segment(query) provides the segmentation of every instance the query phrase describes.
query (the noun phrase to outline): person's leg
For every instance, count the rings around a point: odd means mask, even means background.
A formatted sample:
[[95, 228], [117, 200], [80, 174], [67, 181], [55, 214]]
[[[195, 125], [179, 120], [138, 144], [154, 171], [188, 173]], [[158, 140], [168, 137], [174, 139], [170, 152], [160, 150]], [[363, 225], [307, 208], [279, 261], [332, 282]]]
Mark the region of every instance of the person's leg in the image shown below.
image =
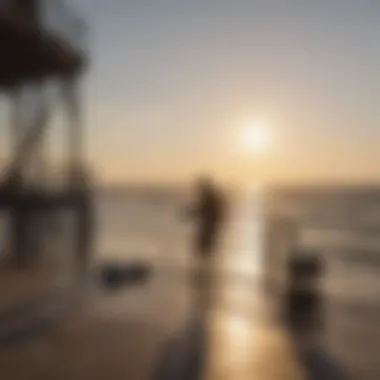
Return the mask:
[[198, 295], [197, 297], [201, 303], [202, 307], [205, 307], [208, 302], [210, 290], [212, 284], [213, 270], [213, 248], [214, 244], [213, 235], [208, 231], [203, 231], [196, 242], [195, 249], [195, 253], [194, 257], [195, 261], [193, 281], [194, 287]]

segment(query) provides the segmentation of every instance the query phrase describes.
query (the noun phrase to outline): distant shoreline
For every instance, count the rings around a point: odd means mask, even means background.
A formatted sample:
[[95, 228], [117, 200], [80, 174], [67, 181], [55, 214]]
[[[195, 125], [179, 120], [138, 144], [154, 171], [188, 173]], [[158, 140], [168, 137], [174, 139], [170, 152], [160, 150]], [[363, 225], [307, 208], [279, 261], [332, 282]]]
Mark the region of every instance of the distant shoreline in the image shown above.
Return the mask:
[[[268, 183], [264, 185], [264, 188], [272, 192], [311, 193], [334, 193], [338, 192], [347, 193], [370, 193], [380, 191], [380, 181], [378, 182], [348, 183]], [[123, 184], [111, 185], [101, 184], [96, 187], [97, 191], [101, 193], [119, 194], [126, 193], [138, 193], [165, 192], [182, 193], [188, 190], [189, 187], [185, 185], [161, 184], [142, 184], [127, 183]]]
[[187, 189], [185, 187], [177, 186], [177, 187], [169, 185], [143, 185], [145, 186], [137, 185], [129, 185], [125, 185], [111, 186], [100, 186], [96, 189], [96, 193], [100, 195], [115, 196], [125, 196], [127, 195], [131, 196], [135, 195], [144, 196], [151, 196], [170, 195], [177, 196], [184, 193]]
[[301, 184], [297, 185], [293, 184], [279, 184], [268, 186], [267, 189], [270, 193], [293, 197], [314, 196], [380, 196], [380, 182], [378, 183], [360, 183], [322, 184]]

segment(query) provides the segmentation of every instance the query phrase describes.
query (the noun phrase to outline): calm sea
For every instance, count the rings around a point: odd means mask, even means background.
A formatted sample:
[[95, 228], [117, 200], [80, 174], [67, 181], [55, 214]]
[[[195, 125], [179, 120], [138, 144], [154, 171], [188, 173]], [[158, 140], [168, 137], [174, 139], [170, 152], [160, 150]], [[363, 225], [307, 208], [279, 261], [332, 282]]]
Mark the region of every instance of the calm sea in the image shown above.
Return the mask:
[[126, 193], [112, 194], [104, 193], [97, 196], [97, 244], [96, 257], [101, 258], [107, 258], [130, 259], [141, 258], [153, 261], [167, 260], [182, 261], [187, 256], [190, 229], [183, 217], [183, 210], [186, 204], [186, 198], [184, 194], [160, 191], [147, 194], [143, 193]]
[[[292, 191], [287, 193], [283, 191], [269, 194], [258, 192], [230, 199], [229, 206], [228, 236], [234, 239], [236, 244], [228, 245], [230, 250], [237, 250], [243, 245], [254, 250], [255, 244], [247, 244], [248, 240], [260, 239], [260, 235], [254, 233], [258, 223], [269, 214], [284, 214], [299, 219], [301, 232], [300, 241], [302, 246], [319, 252], [325, 261], [326, 271], [324, 285], [325, 290], [341, 296], [380, 299], [380, 189], [357, 189], [343, 188], [335, 189]], [[97, 217], [98, 227], [96, 257], [100, 259], [108, 258], [129, 259], [139, 258], [148, 259], [154, 262], [184, 263], [188, 260], [190, 253], [191, 226], [183, 219], [183, 209], [188, 200], [185, 193], [161, 190], [152, 192], [136, 192], [102, 193], [97, 196]], [[237, 253], [231, 252], [227, 254], [232, 258], [237, 257]], [[255, 256], [254, 252], [244, 254]]]

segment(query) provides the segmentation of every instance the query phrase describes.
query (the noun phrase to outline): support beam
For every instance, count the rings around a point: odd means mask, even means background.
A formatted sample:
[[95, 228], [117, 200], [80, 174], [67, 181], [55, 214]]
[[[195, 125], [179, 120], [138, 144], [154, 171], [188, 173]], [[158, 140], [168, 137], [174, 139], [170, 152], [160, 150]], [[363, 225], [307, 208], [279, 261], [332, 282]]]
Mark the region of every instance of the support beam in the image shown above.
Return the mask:
[[47, 129], [48, 121], [50, 114], [46, 102], [43, 95], [43, 91], [41, 89], [41, 104], [37, 107], [34, 119], [30, 126], [22, 133], [22, 137], [17, 141], [17, 145], [13, 153], [8, 166], [6, 177], [13, 177], [16, 173], [23, 174], [32, 157], [36, 147], [42, 138]]
[[80, 100], [79, 87], [77, 78], [70, 78], [63, 83], [63, 95], [67, 109], [68, 123], [68, 138], [67, 143], [68, 161], [69, 167], [75, 178], [79, 171], [82, 171], [83, 167], [83, 157], [84, 153], [83, 151], [84, 135], [81, 109], [80, 104]]

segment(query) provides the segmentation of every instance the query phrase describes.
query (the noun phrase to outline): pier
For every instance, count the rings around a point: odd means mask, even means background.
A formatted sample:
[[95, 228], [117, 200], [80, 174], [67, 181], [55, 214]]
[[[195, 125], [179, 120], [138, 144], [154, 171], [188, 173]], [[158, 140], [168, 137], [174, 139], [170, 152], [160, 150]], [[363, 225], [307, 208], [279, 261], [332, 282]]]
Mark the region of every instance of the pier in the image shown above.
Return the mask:
[[[91, 185], [88, 181], [83, 149], [84, 127], [81, 116], [80, 95], [81, 80], [88, 64], [87, 51], [83, 43], [86, 31], [84, 22], [61, 2], [48, 2], [36, 0], [14, 1], [0, 2], [0, 49], [2, 58], [0, 64], [0, 90], [8, 104], [9, 120], [6, 140], [3, 140], [2, 155], [5, 161], [0, 177], [0, 213], [8, 225], [9, 240], [4, 249], [5, 255], [19, 267], [28, 266], [28, 262], [41, 256], [42, 245], [49, 237], [50, 232], [49, 223], [62, 219], [61, 214], [67, 209], [75, 214], [78, 235], [69, 237], [61, 235], [62, 240], [75, 239], [78, 246], [78, 258], [87, 243], [80, 242], [90, 225], [91, 204], [90, 199]], [[51, 128], [53, 118], [60, 105], [64, 108], [66, 116], [64, 132], [67, 137], [63, 142], [66, 156], [60, 170], [67, 173], [65, 179], [57, 186], [52, 187], [50, 175], [51, 157], [47, 155], [49, 142], [46, 136]]]

